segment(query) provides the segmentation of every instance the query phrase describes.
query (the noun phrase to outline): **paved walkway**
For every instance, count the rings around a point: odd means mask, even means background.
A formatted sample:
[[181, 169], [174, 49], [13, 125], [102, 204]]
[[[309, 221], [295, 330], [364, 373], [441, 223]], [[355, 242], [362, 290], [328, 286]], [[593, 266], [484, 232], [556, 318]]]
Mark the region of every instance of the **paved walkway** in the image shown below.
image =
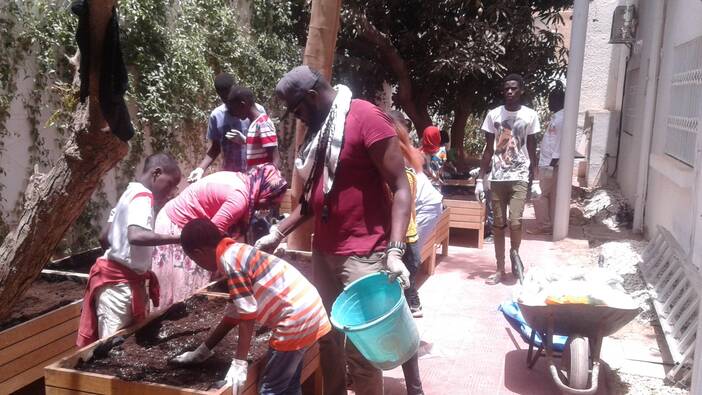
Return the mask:
[[[548, 373], [544, 357], [531, 371], [526, 366], [527, 346], [511, 328], [497, 309], [498, 304], [510, 299], [515, 286], [508, 284], [489, 286], [484, 283], [485, 278], [494, 271], [494, 246], [487, 243], [482, 250], [451, 245], [449, 255], [441, 260], [434, 275], [427, 279], [419, 290], [425, 313], [423, 318], [417, 319], [421, 337], [420, 366], [423, 384], [426, 394], [560, 394]], [[573, 259], [590, 259], [588, 242], [577, 235], [571, 235], [575, 237], [558, 243], [552, 243], [545, 237], [534, 238], [530, 235], [523, 242], [520, 255], [527, 266], [556, 264]], [[395, 395], [405, 394], [404, 379], [400, 368], [385, 373], [386, 394]], [[659, 356], [657, 349], [651, 351], [650, 343], [656, 343], [654, 339], [648, 339], [646, 344], [628, 345], [638, 350], [645, 349]], [[599, 394], [608, 394], [604, 370], [600, 375]], [[605, 346], [610, 350], [621, 350], [621, 343], [613, 346]], [[660, 375], [664, 370], [657, 364]], [[619, 369], [623, 358], [620, 353]], [[452, 244], [457, 241], [452, 236]], [[603, 348], [603, 356], [608, 351]]]
[[[417, 320], [421, 335], [420, 366], [424, 388], [427, 394], [559, 394], [547, 373], [543, 358], [533, 370], [526, 369], [527, 346], [509, 326], [497, 309], [498, 304], [511, 298], [512, 286], [504, 285], [489, 286], [484, 283], [485, 278], [494, 271], [493, 245], [488, 244], [482, 250], [451, 246], [449, 257], [443, 258], [434, 275], [421, 286], [420, 292], [425, 314], [423, 318]], [[526, 241], [523, 247], [523, 259], [528, 262], [538, 259], [556, 259], [543, 241]], [[386, 372], [386, 394], [405, 394], [401, 369]]]

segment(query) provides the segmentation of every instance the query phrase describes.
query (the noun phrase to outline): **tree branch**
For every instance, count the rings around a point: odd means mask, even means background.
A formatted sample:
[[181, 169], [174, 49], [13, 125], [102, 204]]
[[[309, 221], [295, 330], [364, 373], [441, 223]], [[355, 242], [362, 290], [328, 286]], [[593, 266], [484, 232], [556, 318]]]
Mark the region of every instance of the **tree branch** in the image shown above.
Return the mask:
[[111, 133], [99, 109], [100, 58], [102, 54], [102, 43], [115, 0], [91, 0], [90, 5], [90, 24], [91, 30], [90, 95], [86, 103], [79, 105], [74, 114], [74, 132], [70, 137], [63, 154], [46, 176], [34, 177], [28, 186], [29, 194], [17, 227], [7, 235], [0, 248], [0, 320], [9, 315], [13, 302], [25, 292], [39, 275], [43, 267], [69, 227], [79, 216], [105, 173], [127, 154], [127, 145]]
[[378, 30], [368, 19], [365, 14], [359, 13], [355, 15], [357, 16], [360, 23], [360, 37], [375, 45], [378, 55], [388, 66], [390, 70], [396, 77], [398, 81], [398, 89], [393, 99], [405, 112], [412, 121], [419, 133], [432, 123], [427, 108], [428, 99], [422, 104], [416, 102], [413, 95], [414, 87], [404, 60], [387, 35]]

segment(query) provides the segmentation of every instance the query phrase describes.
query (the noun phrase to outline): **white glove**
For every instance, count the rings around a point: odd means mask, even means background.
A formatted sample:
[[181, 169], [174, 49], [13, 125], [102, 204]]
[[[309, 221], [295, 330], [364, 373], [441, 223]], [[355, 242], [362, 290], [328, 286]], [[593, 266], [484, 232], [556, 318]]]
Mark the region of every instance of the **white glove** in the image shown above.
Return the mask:
[[[244, 384], [246, 383], [248, 366], [248, 362], [244, 360], [240, 360], [235, 358], [232, 362], [230, 367], [226, 374], [225, 379], [226, 383], [231, 386], [235, 389]], [[236, 390], [233, 393], [238, 393]]]
[[396, 248], [391, 248], [387, 251], [385, 263], [385, 268], [389, 273], [391, 279], [399, 278], [401, 287], [406, 290], [410, 285], [409, 276], [409, 272], [408, 270], [402, 261], [402, 253], [400, 249]]
[[193, 170], [189, 175], [187, 179], [188, 182], [191, 183], [195, 182], [201, 179], [204, 173], [204, 169], [198, 167]]
[[214, 354], [203, 342], [196, 350], [184, 353], [171, 359], [171, 362], [175, 364], [184, 365], [196, 364], [201, 363], [210, 358]]
[[240, 131], [235, 129], [231, 129], [230, 131], [225, 133], [225, 137], [229, 140], [238, 144], [245, 144], [246, 142], [246, 136]]
[[485, 191], [483, 179], [477, 179], [476, 181], [475, 190], [475, 194], [476, 200], [480, 202], [484, 202], [485, 200]]
[[531, 193], [532, 197], [537, 197], [541, 195], [542, 193], [538, 180], [533, 180], [531, 186]]
[[257, 240], [254, 246], [256, 248], [271, 253], [278, 246], [285, 236], [278, 229], [277, 225], [272, 225], [270, 228], [269, 234], [264, 236]]

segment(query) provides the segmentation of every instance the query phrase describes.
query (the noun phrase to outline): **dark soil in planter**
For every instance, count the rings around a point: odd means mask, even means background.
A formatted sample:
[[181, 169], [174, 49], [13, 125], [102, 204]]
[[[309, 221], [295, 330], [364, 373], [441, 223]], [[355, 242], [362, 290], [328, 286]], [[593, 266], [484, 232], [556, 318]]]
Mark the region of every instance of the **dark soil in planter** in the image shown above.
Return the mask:
[[[201, 364], [186, 367], [169, 364], [170, 359], [186, 351], [194, 350], [204, 341], [210, 329], [218, 324], [223, 315], [227, 300], [223, 298], [210, 300], [203, 296], [197, 295], [183, 302], [173, 305], [165, 314], [125, 339], [117, 339], [111, 344], [96, 350], [92, 359], [86, 362], [82, 361], [75, 367], [79, 370], [114, 376], [126, 381], [139, 381], [170, 385], [200, 390], [207, 390], [221, 387], [236, 350], [238, 330], [234, 329], [214, 348], [214, 356]], [[247, 359], [254, 362], [267, 354], [270, 333], [258, 327]]]
[[50, 262], [44, 267], [47, 269], [64, 271], [88, 274], [93, 264], [95, 263], [96, 259], [104, 254], [104, 250], [100, 247], [85, 251]]
[[13, 304], [10, 315], [8, 318], [0, 322], [0, 331], [7, 329], [32, 319], [83, 298], [85, 291], [86, 280], [78, 278], [42, 274], [35, 280], [27, 291]]

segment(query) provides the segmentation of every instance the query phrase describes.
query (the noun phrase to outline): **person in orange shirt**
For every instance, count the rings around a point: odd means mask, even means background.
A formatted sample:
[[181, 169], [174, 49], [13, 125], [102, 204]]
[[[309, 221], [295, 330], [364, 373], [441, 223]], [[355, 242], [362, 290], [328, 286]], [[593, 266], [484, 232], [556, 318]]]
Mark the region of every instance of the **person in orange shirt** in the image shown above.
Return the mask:
[[286, 262], [253, 247], [223, 236], [215, 225], [209, 219], [196, 219], [186, 224], [181, 234], [181, 242], [184, 252], [201, 267], [212, 272], [219, 270], [225, 274], [232, 304], [228, 307], [222, 320], [210, 333], [204, 343], [195, 350], [176, 357], [171, 361], [178, 364], [190, 364], [203, 362], [213, 355], [212, 349], [235, 326], [239, 325], [239, 339], [233, 365], [242, 367], [237, 376], [245, 376], [246, 360], [254, 330], [254, 321], [273, 329], [268, 358], [259, 383], [259, 394], [300, 393], [300, 381], [305, 351], [319, 339], [331, 331], [331, 326], [321, 299], [315, 287], [296, 269]]

